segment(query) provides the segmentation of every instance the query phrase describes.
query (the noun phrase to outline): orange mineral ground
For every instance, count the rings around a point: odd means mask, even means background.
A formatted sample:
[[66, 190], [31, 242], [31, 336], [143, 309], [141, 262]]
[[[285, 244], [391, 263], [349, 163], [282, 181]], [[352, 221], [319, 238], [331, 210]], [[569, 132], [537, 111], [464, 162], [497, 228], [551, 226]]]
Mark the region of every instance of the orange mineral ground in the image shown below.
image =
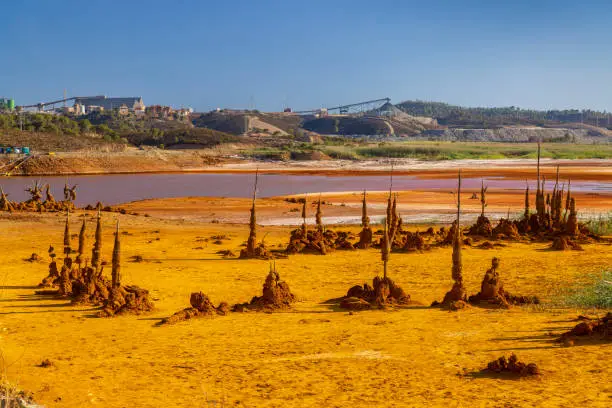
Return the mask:
[[[500, 273], [508, 292], [539, 296], [543, 304], [502, 310], [471, 308], [455, 313], [427, 307], [433, 300], [440, 300], [451, 285], [451, 247], [437, 248], [422, 253], [392, 254], [388, 275], [420, 303], [390, 310], [347, 313], [324, 302], [345, 295], [348, 287], [370, 281], [382, 271], [378, 250], [337, 251], [328, 256], [296, 255], [276, 261], [276, 268], [298, 299], [293, 310], [277, 313], [249, 313], [198, 319], [167, 326], [155, 326], [161, 319], [189, 306], [190, 293], [202, 291], [214, 302], [243, 303], [260, 294], [269, 268], [268, 261], [224, 259], [219, 250], [239, 252], [249, 233], [246, 224], [221, 224], [202, 221], [214, 217], [236, 221], [244, 219], [249, 200], [215, 200], [176, 199], [132, 204], [128, 208], [149, 213], [150, 217], [103, 213], [103, 260], [111, 261], [114, 222], [119, 218], [122, 232], [123, 282], [149, 289], [157, 310], [149, 314], [100, 319], [92, 307], [71, 305], [66, 299], [34, 295], [35, 287], [47, 273], [46, 253], [50, 244], [61, 249], [64, 215], [9, 213], [0, 217], [0, 348], [2, 352], [2, 372], [8, 380], [33, 393], [38, 402], [50, 407], [210, 407], [215, 400], [219, 406], [251, 407], [496, 406], [573, 406], [608, 407], [612, 396], [609, 343], [564, 347], [553, 340], [574, 325], [577, 315], [588, 311], [559, 306], [563, 289], [598, 275], [612, 264], [612, 248], [609, 243], [586, 244], [583, 252], [547, 250], [549, 243], [513, 243], [491, 250], [467, 248], [463, 251], [463, 273], [469, 294], [479, 292], [481, 279], [493, 256], [501, 258]], [[504, 379], [478, 373], [488, 362], [513, 352], [522, 360], [537, 364], [542, 374], [534, 378]], [[400, 196], [402, 205], [452, 207], [452, 195], [423, 193]], [[283, 217], [297, 218], [296, 206], [280, 198], [258, 201], [262, 220], [274, 220], [274, 212], [284, 211]], [[287, 246], [290, 226], [260, 226], [257, 235], [273, 248]], [[360, 200], [358, 195], [322, 196], [334, 204], [324, 207], [325, 216], [341, 216]], [[92, 248], [95, 213], [74, 213], [70, 230], [77, 232], [83, 215], [88, 218], [87, 247]], [[505, 210], [508, 196], [491, 194], [491, 209]], [[383, 195], [371, 195], [372, 211], [383, 202]], [[42, 261], [27, 262], [33, 252], [41, 255]], [[602, 208], [607, 204], [592, 200], [593, 207]], [[518, 211], [519, 196], [510, 198]], [[471, 212], [478, 204], [466, 199]], [[53, 365], [38, 367], [47, 358]], [[359, 227], [342, 227], [356, 232]], [[140, 255], [142, 262], [130, 261]]]
[[[300, 195], [257, 199], [258, 222], [265, 225], [297, 225], [301, 223], [301, 204], [287, 200], [307, 197], [309, 204], [309, 222], [314, 223], [315, 203], [321, 198], [323, 204], [324, 222], [328, 224], [360, 224], [363, 192], [347, 192]], [[129, 211], [167, 219], [190, 221], [234, 223], [248, 223], [251, 199], [233, 198], [213, 198], [189, 197], [145, 200], [130, 203], [119, 206]], [[455, 197], [451, 191], [398, 191], [398, 210], [405, 222], [420, 224], [430, 224], [451, 223], [455, 211]], [[489, 217], [494, 220], [507, 216], [508, 212], [514, 217], [520, 217], [524, 210], [524, 192], [517, 190], [512, 191], [489, 189], [487, 196], [488, 205], [486, 211]], [[582, 218], [596, 218], [612, 210], [612, 195], [593, 193], [573, 193], [579, 208], [579, 213]], [[480, 214], [481, 206], [479, 199], [471, 198], [473, 193], [479, 194], [479, 190], [468, 190], [461, 194], [465, 221], [471, 221]], [[367, 196], [369, 215], [375, 218], [384, 216], [388, 192], [369, 192]], [[531, 192], [530, 207], [533, 212], [535, 206], [534, 192]]]

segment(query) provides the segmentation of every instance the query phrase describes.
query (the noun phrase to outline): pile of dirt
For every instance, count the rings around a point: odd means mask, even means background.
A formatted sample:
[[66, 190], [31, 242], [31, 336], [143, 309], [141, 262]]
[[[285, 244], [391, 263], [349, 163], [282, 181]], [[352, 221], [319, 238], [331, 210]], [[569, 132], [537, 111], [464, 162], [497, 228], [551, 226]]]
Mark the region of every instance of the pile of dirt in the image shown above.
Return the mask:
[[291, 292], [287, 283], [280, 280], [280, 276], [274, 267], [271, 267], [268, 275], [264, 283], [262, 296], [256, 296], [248, 303], [237, 304], [232, 307], [232, 311], [236, 312], [259, 311], [270, 312], [289, 309], [296, 300], [295, 295]]
[[501, 218], [498, 224], [492, 231], [492, 236], [498, 238], [496, 239], [505, 238], [513, 239], [515, 240], [520, 239], [520, 235], [516, 224], [511, 221], [507, 219]]
[[289, 254], [305, 253], [326, 255], [329, 252], [335, 248], [335, 238], [338, 236], [332, 231], [323, 232], [315, 230], [304, 230], [304, 228], [300, 228], [291, 232], [290, 241], [285, 252]]
[[444, 228], [446, 227], [441, 227], [438, 233], [439, 245], [452, 245], [457, 234], [457, 222], [454, 220], [449, 229]]
[[485, 241], [477, 246], [477, 248], [482, 249], [493, 249], [495, 248], [494, 244], [488, 241]]
[[225, 302], [221, 302], [216, 308], [207, 295], [202, 292], [193, 292], [190, 297], [190, 303], [192, 307], [184, 309], [161, 321], [160, 324], [174, 324], [178, 322], [205, 316], [212, 317], [219, 315], [223, 316], [229, 314], [229, 305]]
[[323, 234], [326, 235], [328, 240], [334, 241], [334, 249], [341, 250], [353, 250], [358, 248], [356, 243], [354, 243], [356, 236], [352, 232], [340, 231], [336, 232], [331, 230], [328, 230]]
[[462, 284], [455, 282], [452, 287], [450, 291], [446, 293], [444, 297], [442, 302], [434, 301], [431, 306], [433, 307], [440, 306], [445, 306], [452, 310], [462, 309], [464, 307], [459, 307], [451, 304], [458, 302], [467, 302], [467, 294]]
[[413, 251], [422, 251], [428, 249], [428, 247], [422, 234], [418, 231], [413, 233], [409, 231], [399, 236], [399, 244], [402, 251], [410, 252]]
[[568, 236], [559, 236], [554, 238], [554, 240], [550, 247], [550, 249], [558, 251], [573, 250], [581, 251], [583, 249], [580, 244], [576, 242]]
[[487, 368], [481, 371], [489, 373], [502, 374], [506, 373], [518, 376], [530, 376], [539, 375], [540, 373], [539, 369], [535, 363], [531, 363], [527, 364], [519, 361], [516, 355], [512, 353], [509, 358], [503, 356], [488, 363]]
[[[239, 259], [262, 259], [266, 260], [275, 258], [274, 256], [266, 246], [263, 242], [262, 242], [255, 245], [251, 251], [247, 248], [243, 248], [240, 252]], [[232, 257], [234, 256], [226, 255], [224, 253], [224, 257]]]
[[456, 311], [464, 309], [469, 308], [469, 304], [463, 300], [458, 300], [454, 301], [450, 301], [448, 304], [448, 309], [451, 311]]
[[373, 284], [371, 287], [368, 283], [364, 283], [363, 286], [357, 285], [350, 288], [345, 296], [340, 303], [340, 307], [351, 310], [360, 310], [369, 309], [373, 307], [383, 308], [392, 305], [401, 305], [410, 303], [410, 296], [398, 285], [391, 279], [387, 277], [383, 278], [377, 276], [373, 280]]
[[235, 258], [236, 256], [236, 254], [232, 251], [228, 249], [226, 250], [222, 250], [215, 252], [218, 254], [222, 255], [223, 258]]
[[366, 192], [365, 189], [363, 193], [362, 208], [362, 218], [361, 223], [362, 229], [359, 233], [359, 240], [355, 246], [356, 248], [363, 249], [368, 249], [372, 244], [373, 234], [372, 230], [370, 226], [370, 219], [368, 215], [367, 206], [367, 201]]
[[597, 319], [583, 318], [584, 321], [580, 322], [571, 330], [561, 335], [557, 340], [558, 341], [571, 346], [575, 341], [582, 340], [596, 340], [608, 342], [612, 341], [612, 312], [608, 312], [604, 317]]
[[470, 304], [481, 305], [492, 305], [503, 308], [508, 308], [512, 305], [533, 304], [539, 304], [539, 299], [535, 297], [522, 296], [512, 295], [504, 290], [498, 270], [500, 262], [495, 256], [492, 260], [491, 268], [486, 271], [481, 284], [481, 289], [478, 294], [470, 296], [468, 300]]
[[364, 226], [360, 232], [359, 233], [359, 240], [355, 246], [356, 248], [363, 249], [367, 249], [372, 245], [373, 239], [373, 233], [372, 228], [368, 226]]
[[485, 216], [482, 215], [477, 218], [476, 223], [469, 228], [468, 235], [474, 236], [491, 237], [493, 229], [492, 225], [489, 219]]
[[154, 305], [149, 296], [149, 291], [135, 286], [122, 286], [111, 290], [108, 299], [104, 302], [102, 310], [96, 314], [99, 317], [111, 317], [115, 315], [130, 314], [135, 314], [137, 315], [154, 310]]

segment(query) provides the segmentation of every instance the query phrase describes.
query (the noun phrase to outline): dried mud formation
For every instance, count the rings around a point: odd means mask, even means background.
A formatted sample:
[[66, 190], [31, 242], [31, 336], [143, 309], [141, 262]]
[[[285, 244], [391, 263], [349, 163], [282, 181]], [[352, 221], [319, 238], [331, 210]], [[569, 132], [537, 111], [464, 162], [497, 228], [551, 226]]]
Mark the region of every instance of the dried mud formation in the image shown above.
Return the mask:
[[370, 219], [368, 215], [367, 208], [367, 203], [366, 193], [365, 189], [363, 193], [362, 208], [362, 212], [361, 225], [362, 229], [359, 234], [359, 240], [357, 244], [356, 243], [356, 248], [363, 249], [368, 249], [372, 244], [373, 234], [372, 230], [370, 226]]
[[72, 187], [65, 185], [64, 190], [64, 200], [60, 201], [56, 200], [50, 190], [49, 183], [43, 186], [37, 181], [31, 186], [24, 190], [30, 195], [29, 199], [23, 202], [11, 202], [7, 195], [0, 186], [0, 211], [4, 211], [11, 212], [15, 211], [34, 212], [56, 212], [71, 211], [75, 209], [74, 202], [76, 199], [76, 192], [77, 184]]
[[204, 317], [213, 317], [219, 315], [223, 316], [229, 314], [229, 305], [225, 302], [221, 302], [216, 308], [207, 295], [201, 292], [193, 292], [190, 297], [190, 301], [191, 307], [184, 309], [161, 321], [160, 324], [173, 324], [190, 319]]
[[[523, 216], [520, 220], [500, 219], [498, 226], [493, 227], [489, 219], [485, 216], [486, 198], [486, 188], [483, 180], [480, 196], [482, 208], [476, 223], [469, 228], [468, 235], [476, 239], [483, 238], [491, 240], [517, 240], [526, 239], [533, 241], [551, 242], [550, 250], [582, 250], [581, 243], [588, 243], [601, 238], [591, 233], [585, 225], [578, 222], [575, 198], [571, 194], [571, 179], [567, 184], [567, 192], [564, 185], [560, 184], [559, 171], [558, 167], [554, 186], [551, 194], [545, 191], [545, 179], [540, 177], [540, 147], [538, 143], [537, 186], [535, 197], [535, 213], [530, 212], [529, 186], [525, 190], [525, 199]], [[481, 245], [480, 248], [486, 249], [492, 247]]]
[[591, 319], [585, 318], [585, 321], [580, 322], [571, 330], [561, 335], [557, 340], [567, 345], [572, 345], [576, 342], [581, 341], [601, 341], [608, 342], [612, 341], [612, 312], [608, 312], [604, 317], [597, 319]]
[[237, 304], [232, 307], [232, 312], [241, 312], [256, 311], [271, 312], [290, 309], [296, 300], [295, 295], [291, 292], [287, 283], [281, 280], [279, 275], [274, 265], [271, 265], [269, 273], [264, 283], [262, 296], [256, 296], [248, 303]]
[[492, 267], [486, 271], [481, 284], [481, 289], [479, 293], [469, 297], [469, 303], [476, 305], [491, 305], [503, 308], [508, 308], [512, 305], [535, 304], [539, 304], [539, 299], [536, 297], [521, 296], [513, 295], [505, 291], [498, 271], [499, 265], [499, 259], [495, 257], [492, 260]]
[[438, 307], [443, 307], [452, 310], [459, 310], [467, 307], [467, 293], [463, 283], [462, 264], [462, 247], [461, 228], [457, 227], [460, 225], [461, 201], [461, 171], [459, 171], [458, 176], [457, 203], [457, 210], [456, 219], [451, 232], [453, 232], [452, 273], [451, 275], [454, 282], [450, 291], [445, 294], [442, 302], [434, 301], [431, 306]]
[[384, 308], [388, 306], [409, 304], [411, 299], [409, 295], [398, 285], [391, 279], [387, 277], [382, 278], [377, 276], [373, 280], [372, 286], [366, 283], [362, 286], [358, 285], [351, 287], [344, 298], [340, 301], [340, 307], [349, 310], [366, 310], [374, 308]]
[[[272, 259], [274, 255], [267, 249], [263, 240], [258, 245], [257, 240], [256, 205], [256, 196], [258, 177], [258, 172], [256, 172], [253, 194], [252, 205], [250, 212], [249, 235], [247, 241], [246, 248], [242, 249], [239, 256], [240, 259]], [[226, 253], [223, 257], [229, 257]]]
[[503, 356], [488, 363], [487, 368], [481, 371], [486, 373], [503, 374], [508, 374], [518, 376], [530, 376], [539, 375], [540, 373], [538, 366], [533, 363], [526, 363], [519, 361], [515, 354], [511, 354], [509, 358]]
[[[121, 285], [121, 257], [119, 225], [117, 226], [113, 251], [111, 280], [104, 276], [104, 264], [101, 259], [102, 241], [101, 219], [98, 213], [95, 241], [92, 251], [91, 266], [84, 260], [85, 240], [86, 229], [84, 220], [79, 235], [79, 247], [75, 261], [71, 258], [72, 252], [70, 240], [69, 219], [67, 214], [64, 233], [64, 256], [62, 268], [58, 270], [54, 248], [49, 247], [49, 254], [51, 259], [48, 276], [44, 278], [39, 287], [48, 288], [57, 288], [55, 293], [71, 299], [73, 303], [103, 307], [97, 314], [98, 317], [107, 317], [124, 314], [139, 314], [153, 310], [154, 306], [147, 290], [131, 285]], [[49, 294], [48, 290], [37, 292], [43, 294]]]
[[[387, 275], [387, 268], [391, 253], [392, 242], [394, 242], [396, 235], [401, 228], [401, 219], [397, 212], [397, 197], [392, 198], [392, 179], [387, 205], [387, 216], [384, 227], [384, 232], [379, 245], [381, 252], [381, 259], [383, 263], [383, 277], [376, 276], [373, 280], [373, 285], [371, 286], [366, 283], [362, 286], [358, 285], [351, 287], [348, 291], [346, 296], [342, 298], [339, 306], [344, 309], [351, 310], [367, 310], [374, 307], [381, 308], [385, 308], [389, 306], [406, 304], [410, 303], [410, 296]], [[365, 192], [364, 194], [364, 210], [365, 208]], [[364, 220], [368, 214], [364, 212]]]
[[350, 232], [327, 230], [322, 222], [322, 216], [321, 199], [319, 198], [315, 215], [316, 223], [314, 229], [309, 229], [306, 221], [307, 213], [307, 200], [305, 199], [302, 204], [302, 216], [303, 222], [300, 228], [293, 230], [291, 233], [288, 245], [284, 253], [291, 254], [304, 253], [325, 255], [335, 250], [353, 250], [361, 247], [368, 248], [371, 242], [371, 229], [369, 230], [370, 234], [370, 243], [368, 243], [366, 236], [364, 241], [360, 241], [362, 246], [357, 243], [351, 242], [356, 240], [356, 236]]

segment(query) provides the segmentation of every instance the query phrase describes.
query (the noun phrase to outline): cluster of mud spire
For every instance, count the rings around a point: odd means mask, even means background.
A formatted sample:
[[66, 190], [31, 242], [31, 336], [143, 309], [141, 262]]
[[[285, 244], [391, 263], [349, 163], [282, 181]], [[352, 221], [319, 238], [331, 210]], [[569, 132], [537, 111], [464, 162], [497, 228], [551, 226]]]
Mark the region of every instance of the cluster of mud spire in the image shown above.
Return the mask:
[[76, 191], [77, 185], [70, 187], [66, 184], [63, 192], [64, 196], [64, 200], [56, 200], [54, 196], [51, 192], [49, 184], [43, 185], [36, 181], [31, 187], [27, 187], [25, 191], [31, 196], [28, 200], [21, 202], [14, 202], [9, 200], [8, 196], [0, 186], [0, 211], [13, 212], [13, 211], [46, 212], [50, 212], [71, 211], [75, 209], [74, 202], [77, 196]]
[[52, 245], [49, 249], [50, 262], [48, 276], [44, 278], [39, 286], [43, 288], [51, 288], [56, 290], [45, 289], [39, 293], [45, 294], [56, 294], [71, 299], [73, 303], [97, 306], [101, 306], [101, 310], [96, 314], [100, 317], [108, 317], [119, 314], [132, 313], [137, 314], [153, 310], [154, 306], [147, 290], [131, 285], [122, 285], [121, 266], [121, 252], [119, 226], [117, 221], [112, 258], [111, 280], [104, 275], [105, 262], [102, 261], [102, 228], [100, 212], [98, 212], [95, 239], [91, 254], [91, 264], [85, 259], [86, 233], [86, 222], [84, 218], [81, 226], [76, 257], [73, 261], [74, 252], [71, 246], [71, 240], [69, 214], [67, 212], [64, 231], [62, 267], [58, 269], [55, 250]]
[[571, 194], [571, 180], [567, 180], [567, 191], [565, 184], [560, 184], [560, 170], [557, 166], [556, 180], [552, 192], [547, 193], [545, 188], [546, 184], [545, 178], [540, 176], [540, 147], [538, 143], [538, 154], [535, 202], [535, 212], [531, 212], [530, 203], [529, 185], [526, 186], [523, 216], [519, 220], [501, 219], [496, 227], [492, 227], [491, 223], [485, 214], [487, 188], [482, 183], [480, 198], [482, 206], [481, 214], [474, 225], [469, 228], [468, 235], [475, 237], [484, 237], [488, 239], [516, 239], [527, 238], [531, 240], [552, 241], [551, 250], [581, 249], [580, 244], [599, 238], [589, 233], [587, 227], [578, 222], [575, 198]]
[[230, 312], [272, 312], [290, 309], [296, 300], [295, 296], [291, 291], [287, 282], [281, 280], [278, 272], [277, 272], [275, 263], [271, 263], [269, 272], [264, 282], [261, 296], [255, 296], [248, 302], [236, 304], [230, 309], [228, 303], [222, 301], [216, 308], [207, 295], [201, 292], [195, 292], [191, 294], [190, 299], [191, 307], [184, 309], [161, 321], [160, 324], [174, 324], [178, 322], [203, 317], [225, 316]]
[[[525, 209], [521, 220], [500, 219], [494, 228], [484, 212], [487, 206], [487, 187], [482, 183], [479, 197], [481, 205], [481, 213], [475, 224], [464, 230], [461, 226], [461, 170], [458, 175], [456, 218], [448, 230], [442, 226], [438, 232], [431, 228], [423, 232], [404, 231], [402, 219], [398, 211], [398, 195], [393, 193], [393, 170], [391, 170], [391, 180], [383, 229], [373, 232], [368, 214], [367, 193], [363, 191], [361, 229], [358, 235], [327, 229], [323, 223], [322, 203], [321, 198], [316, 202], [315, 227], [310, 229], [307, 223], [307, 198], [302, 200], [302, 225], [291, 233], [289, 244], [282, 254], [307, 253], [325, 254], [338, 249], [354, 250], [374, 247], [380, 249], [382, 264], [382, 277], [376, 275], [371, 285], [367, 283], [351, 287], [340, 303], [341, 307], [358, 310], [408, 304], [412, 298], [388, 276], [388, 263], [393, 252], [423, 251], [434, 245], [452, 245], [452, 286], [441, 302], [434, 302], [431, 306], [442, 306], [456, 310], [470, 304], [509, 307], [514, 304], [539, 303], [537, 298], [510, 294], [504, 289], [499, 271], [500, 260], [494, 257], [482, 280], [480, 292], [469, 297], [463, 279], [462, 245], [472, 245], [473, 239], [536, 239], [553, 241], [552, 247], [578, 247], [577, 240], [588, 238], [586, 228], [578, 223], [575, 199], [571, 196], [569, 180], [567, 190], [559, 181], [559, 168], [553, 192], [545, 193], [545, 182], [540, 180], [540, 148], [538, 144], [538, 164], [535, 214], [530, 211], [529, 186], [525, 192]], [[68, 215], [64, 235], [64, 255], [62, 267], [58, 269], [54, 249], [50, 248], [49, 276], [42, 281], [41, 286], [56, 288], [59, 295], [71, 298], [73, 302], [103, 306], [99, 316], [110, 316], [127, 312], [139, 313], [153, 309], [147, 291], [134, 286], [121, 285], [120, 244], [118, 225], [113, 253], [111, 280], [103, 275], [104, 264], [101, 259], [102, 240], [99, 210], [90, 266], [84, 258], [86, 223], [82, 223], [76, 260], [72, 260]], [[286, 282], [281, 281], [274, 264], [264, 284], [262, 296], [256, 296], [250, 302], [234, 305], [232, 311], [288, 309], [295, 299]], [[270, 259], [278, 256], [278, 251], [267, 249], [264, 240], [257, 241], [256, 205], [258, 173], [256, 173], [250, 212], [249, 233], [245, 248], [240, 252], [240, 258]], [[224, 301], [216, 308], [203, 292], [195, 292], [190, 297], [191, 308], [184, 309], [166, 320], [165, 324], [200, 316], [225, 315], [231, 310]], [[36, 183], [32, 189], [34, 203], [41, 200], [40, 187]], [[65, 193], [71, 204], [76, 192], [66, 186]], [[47, 201], [54, 201], [47, 188]], [[464, 240], [464, 232], [470, 237]]]

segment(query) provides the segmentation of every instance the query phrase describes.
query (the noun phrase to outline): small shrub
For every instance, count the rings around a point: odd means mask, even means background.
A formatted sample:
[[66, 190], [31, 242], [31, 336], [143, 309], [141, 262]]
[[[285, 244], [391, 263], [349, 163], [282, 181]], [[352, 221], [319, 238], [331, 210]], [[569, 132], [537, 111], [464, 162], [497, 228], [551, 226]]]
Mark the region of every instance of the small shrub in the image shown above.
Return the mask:
[[612, 235], [612, 211], [607, 214], [601, 214], [596, 218], [589, 221], [588, 227], [591, 232], [598, 235]]
[[586, 284], [574, 287], [568, 291], [564, 298], [564, 303], [569, 306], [589, 308], [608, 309], [612, 308], [612, 270], [602, 272], [601, 276], [596, 277]]

